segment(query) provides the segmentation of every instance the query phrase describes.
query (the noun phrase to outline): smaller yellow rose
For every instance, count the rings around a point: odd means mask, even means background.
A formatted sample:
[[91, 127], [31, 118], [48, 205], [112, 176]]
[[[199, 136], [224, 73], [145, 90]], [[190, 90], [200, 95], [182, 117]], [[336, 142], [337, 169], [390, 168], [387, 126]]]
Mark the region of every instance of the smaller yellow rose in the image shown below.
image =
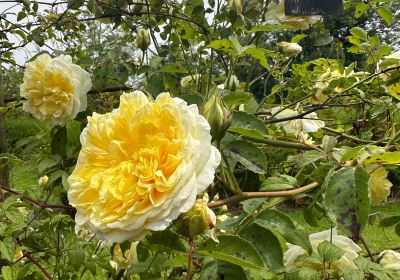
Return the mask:
[[381, 252], [378, 257], [379, 263], [380, 264], [382, 265], [384, 269], [391, 271], [398, 271], [396, 272], [400, 273], [400, 253], [393, 250], [386, 250], [382, 252]]
[[23, 109], [38, 119], [44, 121], [59, 125], [65, 125], [66, 122], [75, 118], [79, 112], [86, 110], [87, 104], [87, 93], [91, 87], [90, 75], [79, 66], [72, 63], [72, 58], [67, 55], [63, 55], [53, 58], [46, 54], [41, 54], [33, 61], [28, 63], [24, 75], [22, 84], [20, 87], [21, 94], [26, 100], [23, 104]]
[[387, 198], [390, 194], [390, 190], [393, 185], [387, 178], [388, 173], [384, 167], [380, 165], [374, 164], [370, 164], [365, 166], [366, 170], [368, 171], [370, 175], [368, 183], [371, 200], [371, 205], [380, 205], [383, 203], [387, 202]]
[[302, 51], [302, 47], [299, 44], [295, 43], [284, 42], [280, 42], [276, 45], [278, 45], [283, 55], [284, 55], [288, 57], [293, 57], [297, 55]]
[[[331, 229], [333, 230], [328, 230], [312, 234], [309, 236], [309, 240], [312, 246], [313, 252], [318, 253], [318, 245], [324, 241], [329, 241], [334, 245], [344, 250], [344, 255], [340, 259], [333, 263], [331, 263], [331, 268], [340, 272], [339, 268], [336, 265], [341, 264], [353, 269], [357, 268], [354, 261], [359, 255], [359, 251], [360, 253], [362, 249], [349, 238], [338, 234], [336, 228]], [[304, 249], [297, 245], [287, 243], [288, 249], [284, 255], [285, 267], [288, 272], [300, 266], [307, 266], [317, 270], [323, 270], [324, 266], [319, 263], [314, 263], [310, 261], [297, 261], [298, 257], [307, 253]]]

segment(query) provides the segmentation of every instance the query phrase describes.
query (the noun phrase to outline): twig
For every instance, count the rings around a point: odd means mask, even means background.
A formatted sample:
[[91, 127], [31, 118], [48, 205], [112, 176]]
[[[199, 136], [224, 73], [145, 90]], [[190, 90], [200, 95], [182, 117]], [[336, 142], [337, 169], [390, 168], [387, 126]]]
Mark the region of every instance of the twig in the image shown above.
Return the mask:
[[368, 254], [368, 255], [372, 261], [373, 263], [374, 261], [374, 259], [372, 254], [365, 240], [361, 235], [360, 238]]
[[315, 188], [319, 185], [316, 181], [307, 185], [297, 188], [288, 190], [284, 190], [264, 192], [243, 192], [221, 200], [213, 202], [209, 202], [208, 205], [209, 208], [213, 208], [240, 201], [253, 198], [264, 197], [284, 197], [293, 196], [307, 191]]
[[39, 270], [41, 270], [48, 280], [54, 280], [52, 276], [49, 273], [34, 257], [28, 252], [24, 250], [23, 253], [24, 257], [25, 257], [31, 261]]
[[239, 133], [230, 132], [237, 135], [238, 135], [242, 138], [248, 140], [258, 143], [267, 144], [267, 145], [279, 147], [292, 149], [307, 150], [316, 150], [320, 151], [320, 149], [311, 145], [304, 144], [302, 143], [290, 142], [275, 140], [264, 138], [263, 139], [255, 137], [248, 136], [237, 134]]
[[13, 190], [2, 185], [0, 185], [0, 188], [4, 189], [4, 190], [17, 196], [21, 199], [24, 200], [28, 201], [37, 206], [41, 208], [64, 209], [73, 209], [75, 208], [69, 205], [60, 205], [48, 204], [34, 199], [17, 191]]
[[195, 251], [196, 248], [194, 242], [192, 238], [189, 239], [190, 248], [188, 254], [188, 267], [186, 275], [186, 280], [190, 280], [191, 278], [190, 276], [191, 272], [191, 268], [193, 255]]

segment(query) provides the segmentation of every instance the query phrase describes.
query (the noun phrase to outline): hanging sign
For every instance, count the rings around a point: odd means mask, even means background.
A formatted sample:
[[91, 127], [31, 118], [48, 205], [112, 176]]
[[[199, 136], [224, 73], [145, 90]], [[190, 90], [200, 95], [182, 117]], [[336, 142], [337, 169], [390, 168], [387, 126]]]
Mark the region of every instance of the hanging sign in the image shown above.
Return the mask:
[[292, 16], [301, 16], [322, 15], [340, 15], [343, 11], [343, 0], [284, 0], [285, 8], [285, 14]]

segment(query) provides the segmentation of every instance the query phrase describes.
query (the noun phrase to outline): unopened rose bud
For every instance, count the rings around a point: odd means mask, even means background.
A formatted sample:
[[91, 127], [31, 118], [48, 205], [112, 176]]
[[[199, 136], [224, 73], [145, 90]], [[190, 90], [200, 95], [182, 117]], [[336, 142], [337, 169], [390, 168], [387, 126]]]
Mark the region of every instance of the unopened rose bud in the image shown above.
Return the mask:
[[40, 177], [38, 183], [40, 187], [45, 188], [47, 186], [48, 180], [49, 179], [48, 176], [45, 175], [45, 176]]
[[222, 101], [220, 95], [215, 94], [204, 104], [203, 111], [203, 116], [206, 118], [210, 125], [211, 129], [210, 133], [211, 133], [212, 137], [215, 141], [219, 141], [222, 139], [230, 125], [232, 120], [232, 115], [230, 111], [226, 108]]
[[123, 252], [119, 244], [117, 243], [114, 247], [113, 255], [113, 259], [114, 260], [110, 261], [112, 267], [117, 270], [122, 269], [126, 269], [133, 265], [137, 264], [139, 261], [138, 262], [137, 252], [137, 248], [138, 242], [132, 242], [130, 248], [126, 250]]
[[150, 44], [150, 34], [149, 30], [145, 29], [139, 28], [137, 32], [136, 43], [138, 48], [142, 50], [143, 52], [147, 49]]
[[213, 197], [213, 201], [218, 201], [219, 199], [219, 194], [218, 193]]
[[192, 239], [196, 236], [208, 232], [212, 239], [216, 240], [214, 234], [214, 230], [213, 230], [216, 225], [216, 217], [212, 210], [207, 207], [207, 203], [201, 199], [197, 199], [193, 207], [188, 212], [181, 214], [175, 223], [175, 227], [179, 233], [188, 237]]
[[279, 42], [278, 45], [282, 54], [288, 57], [293, 57], [297, 55], [302, 51], [302, 47], [299, 44], [295, 43], [283, 42]]
[[201, 75], [199, 74], [192, 74], [194, 75], [189, 75], [182, 78], [180, 82], [180, 83], [182, 87], [188, 87], [194, 85], [198, 82], [201, 77]]
[[236, 91], [239, 85], [239, 81], [236, 75], [232, 75], [225, 81], [224, 86], [224, 88], [231, 91]]

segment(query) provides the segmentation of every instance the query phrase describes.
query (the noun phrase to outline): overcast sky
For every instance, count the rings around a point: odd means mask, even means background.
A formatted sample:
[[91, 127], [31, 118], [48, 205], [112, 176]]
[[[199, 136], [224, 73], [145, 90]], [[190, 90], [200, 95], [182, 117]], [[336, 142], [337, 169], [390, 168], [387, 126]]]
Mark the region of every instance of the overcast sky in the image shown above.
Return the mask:
[[[44, 50], [50, 50], [47, 46], [40, 47], [34, 42], [32, 42], [27, 45], [14, 51], [14, 58], [17, 64], [23, 66], [25, 62], [38, 52]], [[16, 24], [18, 12], [20, 12], [22, 8], [22, 4], [15, 1], [11, 1], [7, 3], [0, 3], [0, 12], [2, 15], [5, 11], [7, 14], [7, 20], [8, 20]], [[10, 41], [15, 43], [18, 45], [22, 39], [17, 35], [7, 34]], [[39, 8], [38, 12], [42, 12], [46, 9], [52, 8], [49, 5], [39, 4]], [[65, 10], [66, 5], [57, 5], [55, 8], [59, 13]], [[18, 22], [20, 25], [29, 21], [34, 22], [35, 18], [26, 18]], [[65, 2], [65, 0], [41, 0], [42, 3]]]

